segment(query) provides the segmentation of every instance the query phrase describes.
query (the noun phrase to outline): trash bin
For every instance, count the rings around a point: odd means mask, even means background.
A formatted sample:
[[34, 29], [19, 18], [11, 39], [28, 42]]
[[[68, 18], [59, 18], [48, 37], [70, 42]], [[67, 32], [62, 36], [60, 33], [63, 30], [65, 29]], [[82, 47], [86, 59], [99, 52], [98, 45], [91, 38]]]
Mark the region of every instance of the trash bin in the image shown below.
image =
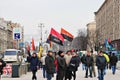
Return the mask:
[[12, 77], [20, 77], [21, 74], [20, 73], [21, 69], [20, 71], [20, 65], [16, 63], [17, 64], [13, 64], [12, 67]]

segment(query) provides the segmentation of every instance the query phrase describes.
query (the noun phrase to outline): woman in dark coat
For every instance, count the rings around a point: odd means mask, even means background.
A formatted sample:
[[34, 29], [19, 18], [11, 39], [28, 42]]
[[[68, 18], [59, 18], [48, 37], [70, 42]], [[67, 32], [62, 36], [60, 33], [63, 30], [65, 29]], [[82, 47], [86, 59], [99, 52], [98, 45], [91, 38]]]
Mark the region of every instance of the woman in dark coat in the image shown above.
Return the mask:
[[76, 72], [78, 69], [80, 63], [80, 59], [78, 55], [75, 55], [77, 54], [73, 52], [72, 55], [71, 61], [70, 62], [69, 69], [71, 72], [72, 77], [73, 75], [73, 80], [76, 80]]
[[29, 57], [28, 60], [30, 63], [30, 68], [32, 72], [33, 76], [32, 75], [32, 80], [35, 80], [33, 79], [37, 80], [36, 74], [37, 70], [39, 67], [39, 61], [36, 53], [33, 53], [32, 56]]

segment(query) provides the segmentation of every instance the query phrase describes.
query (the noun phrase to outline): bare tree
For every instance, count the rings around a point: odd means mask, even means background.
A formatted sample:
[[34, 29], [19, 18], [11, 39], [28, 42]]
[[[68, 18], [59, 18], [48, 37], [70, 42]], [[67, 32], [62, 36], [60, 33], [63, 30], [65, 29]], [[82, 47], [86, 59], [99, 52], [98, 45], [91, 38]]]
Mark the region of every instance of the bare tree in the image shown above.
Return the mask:
[[72, 43], [72, 47], [76, 49], [85, 50], [86, 50], [87, 46], [87, 35], [86, 37], [87, 33], [85, 29], [79, 29], [78, 32], [77, 38], [76, 36]]

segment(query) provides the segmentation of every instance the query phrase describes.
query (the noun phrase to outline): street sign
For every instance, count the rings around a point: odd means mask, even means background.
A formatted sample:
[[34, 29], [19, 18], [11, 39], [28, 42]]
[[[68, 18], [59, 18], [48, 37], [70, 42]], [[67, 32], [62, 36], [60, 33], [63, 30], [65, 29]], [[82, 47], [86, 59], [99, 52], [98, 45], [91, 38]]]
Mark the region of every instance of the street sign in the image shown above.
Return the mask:
[[14, 33], [14, 40], [18, 40], [22, 38], [21, 37], [20, 33]]
[[21, 28], [13, 28], [13, 38], [14, 40], [18, 40], [21, 39]]
[[20, 45], [18, 46], [23, 47], [24, 46], [24, 42], [22, 42], [18, 44]]
[[13, 33], [21, 33], [21, 28], [13, 28]]

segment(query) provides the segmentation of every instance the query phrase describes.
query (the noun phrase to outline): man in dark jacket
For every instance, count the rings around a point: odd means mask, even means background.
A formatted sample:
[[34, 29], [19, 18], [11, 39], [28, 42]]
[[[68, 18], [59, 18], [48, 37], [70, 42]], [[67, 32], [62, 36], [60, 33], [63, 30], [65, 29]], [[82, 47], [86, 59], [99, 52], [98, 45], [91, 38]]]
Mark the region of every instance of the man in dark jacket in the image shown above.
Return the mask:
[[82, 70], [85, 70], [85, 59], [86, 57], [84, 53], [83, 56], [81, 58], [82, 66]]
[[45, 64], [47, 75], [47, 80], [51, 80], [53, 75], [55, 72], [55, 66], [54, 62], [53, 53], [52, 51], [48, 51], [48, 54], [45, 59]]
[[101, 50], [98, 54], [97, 58], [96, 59], [96, 65], [98, 69], [98, 80], [104, 80], [104, 71], [107, 63], [106, 59], [103, 55], [103, 52]]
[[92, 79], [92, 70], [93, 58], [91, 55], [90, 50], [89, 52], [88, 50], [87, 55], [85, 59], [86, 72], [85, 78], [88, 78], [88, 68], [90, 72], [90, 76]]
[[118, 61], [117, 55], [116, 57], [114, 52], [110, 58], [110, 62], [112, 70], [113, 76], [115, 74], [116, 70], [116, 65]]
[[39, 67], [39, 61], [36, 53], [33, 53], [32, 56], [29, 56], [28, 61], [29, 63], [30, 61], [30, 68], [32, 72], [33, 76], [32, 75], [32, 80], [35, 80], [33, 79], [37, 80], [36, 73]]
[[55, 79], [59, 80], [63, 80], [63, 79], [65, 76], [66, 64], [66, 62], [64, 56], [64, 52], [63, 51], [59, 51], [58, 53], [59, 57], [57, 58], [58, 60], [58, 67], [57, 78]]

